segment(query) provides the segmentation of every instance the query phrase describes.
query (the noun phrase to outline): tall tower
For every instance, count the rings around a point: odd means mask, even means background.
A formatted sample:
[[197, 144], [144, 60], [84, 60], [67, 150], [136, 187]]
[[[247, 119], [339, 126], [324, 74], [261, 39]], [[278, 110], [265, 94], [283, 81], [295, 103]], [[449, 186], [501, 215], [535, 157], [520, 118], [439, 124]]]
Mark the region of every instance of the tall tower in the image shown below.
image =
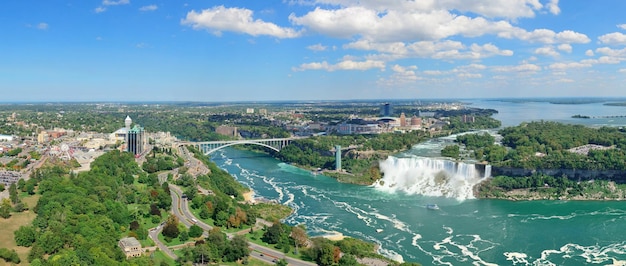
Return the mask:
[[404, 112], [402, 112], [400, 116], [400, 126], [402, 127], [406, 127], [407, 125], [406, 117]]
[[132, 119], [127, 115], [126, 119], [125, 120], [125, 127], [127, 132], [131, 129]]
[[340, 145], [336, 145], [335, 148], [336, 165], [336, 169], [337, 171], [341, 171], [341, 147]]

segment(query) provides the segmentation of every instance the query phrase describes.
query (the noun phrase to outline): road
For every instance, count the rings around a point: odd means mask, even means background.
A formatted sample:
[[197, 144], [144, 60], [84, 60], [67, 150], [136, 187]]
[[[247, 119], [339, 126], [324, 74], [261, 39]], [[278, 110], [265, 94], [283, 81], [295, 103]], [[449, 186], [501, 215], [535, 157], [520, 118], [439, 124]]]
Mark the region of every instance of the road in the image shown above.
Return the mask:
[[[186, 199], [181, 199], [182, 191], [180, 188], [175, 185], [169, 184], [172, 197], [172, 213], [178, 217], [181, 222], [182, 222], [187, 226], [191, 226], [193, 218], [199, 221], [194, 224], [209, 232], [213, 227], [199, 220], [191, 213]], [[249, 246], [252, 251], [251, 255], [256, 258], [273, 264], [275, 258], [276, 259], [285, 258], [289, 265], [304, 266], [313, 266], [317, 264], [287, 257], [286, 257], [284, 253], [250, 242], [249, 241]], [[233, 234], [228, 233], [228, 238], [232, 238]]]
[[161, 232], [164, 226], [160, 225], [155, 228], [151, 228], [149, 231], [149, 236], [156, 244], [158, 248], [162, 251], [168, 256], [175, 260], [179, 259], [178, 258], [177, 255], [172, 252], [172, 250], [171, 250], [158, 239], [158, 236]]

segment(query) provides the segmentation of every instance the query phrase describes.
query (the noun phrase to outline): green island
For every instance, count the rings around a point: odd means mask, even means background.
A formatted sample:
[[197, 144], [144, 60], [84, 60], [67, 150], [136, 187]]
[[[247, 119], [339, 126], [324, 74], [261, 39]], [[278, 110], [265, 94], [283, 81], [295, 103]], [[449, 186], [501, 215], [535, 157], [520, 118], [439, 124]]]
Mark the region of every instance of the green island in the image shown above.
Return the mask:
[[476, 196], [480, 198], [500, 198], [516, 200], [547, 199], [596, 200], [621, 200], [626, 198], [626, 184], [621, 174], [626, 168], [626, 135], [617, 128], [591, 128], [578, 125], [570, 125], [544, 121], [538, 122], [524, 123], [518, 126], [503, 129], [498, 132], [502, 137], [501, 144], [496, 144], [494, 137], [488, 134], [468, 134], [457, 137], [457, 142], [466, 148], [469, 157], [492, 165], [495, 176], [475, 187]]

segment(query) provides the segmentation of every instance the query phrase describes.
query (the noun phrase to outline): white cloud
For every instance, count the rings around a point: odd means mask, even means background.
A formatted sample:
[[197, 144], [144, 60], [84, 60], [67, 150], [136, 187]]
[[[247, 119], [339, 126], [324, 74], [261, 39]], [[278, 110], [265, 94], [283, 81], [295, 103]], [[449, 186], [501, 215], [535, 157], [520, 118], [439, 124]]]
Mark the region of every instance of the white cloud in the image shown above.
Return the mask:
[[576, 82], [572, 79], [562, 78], [563, 79], [558, 79], [557, 82], [564, 83], [571, 83]]
[[386, 64], [382, 61], [368, 60], [362, 61], [344, 60], [334, 65], [328, 64], [326, 61], [301, 64], [298, 68], [293, 68], [294, 71], [315, 70], [337, 71], [338, 70], [360, 70], [362, 71], [377, 68], [384, 70]]
[[307, 46], [307, 49], [314, 51], [326, 51], [328, 47], [321, 44], [317, 44], [313, 45]]
[[427, 75], [442, 75], [446, 73], [438, 70], [426, 70], [422, 72]]
[[281, 38], [296, 38], [302, 33], [290, 28], [284, 28], [272, 23], [266, 22], [259, 19], [253, 21], [253, 11], [248, 9], [238, 8], [226, 8], [223, 6], [218, 6], [212, 8], [203, 10], [200, 12], [192, 11], [188, 12], [185, 18], [181, 20], [181, 24], [190, 26], [195, 29], [208, 29], [216, 35], [220, 36], [222, 31], [230, 31], [248, 34], [253, 36], [266, 35]]
[[597, 53], [603, 54], [608, 56], [617, 57], [626, 57], [626, 48], [620, 49], [614, 49], [607, 47], [600, 47], [602, 48], [598, 48], [594, 51]]
[[611, 45], [626, 45], [626, 34], [625, 34], [618, 32], [613, 32], [615, 33], [611, 33], [603, 35], [597, 38], [599, 39], [601, 43]]
[[621, 73], [626, 73], [626, 69], [619, 69], [618, 72]]
[[534, 53], [539, 55], [556, 57], [560, 55], [552, 46], [544, 46], [546, 47], [542, 47], [535, 49]]
[[562, 43], [588, 43], [591, 41], [585, 34], [579, 33], [569, 30], [564, 30], [566, 31], [559, 32], [556, 36], [556, 41]]
[[476, 73], [459, 73], [457, 76], [457, 77], [462, 78], [482, 78], [482, 74]]
[[571, 45], [566, 43], [565, 43], [563, 44], [562, 44], [557, 47], [559, 49], [557, 50], [563, 51], [569, 53], [571, 53], [573, 49]]
[[[478, 1], [456, 0], [447, 0], [397, 1], [365, 0], [291, 0], [290, 3], [312, 6], [313, 5], [327, 5], [337, 7], [348, 7], [358, 5], [364, 6], [369, 9], [380, 11], [393, 10], [405, 10], [410, 13], [421, 12], [428, 12], [432, 10], [457, 10], [461, 12], [466, 12], [473, 13], [492, 18], [499, 18], [516, 19], [522, 17], [534, 17], [536, 12], [545, 7], [537, 0], [486, 0]], [[552, 14], [558, 7], [558, 1], [552, 0], [546, 7]]]
[[626, 30], [626, 24], [618, 24], [617, 27], [621, 29]]
[[555, 15], [558, 15], [560, 13], [560, 9], [558, 5], [559, 0], [550, 0], [550, 1], [547, 5], [547, 10], [548, 8], [549, 12]]
[[130, 0], [120, 0], [116, 1], [112, 0], [103, 0], [102, 3], [102, 4], [106, 6], [123, 5], [130, 4]]
[[515, 66], [498, 66], [492, 67], [492, 70], [496, 72], [537, 72], [541, 70], [541, 67], [535, 64], [525, 63]]
[[618, 64], [626, 60], [626, 58], [622, 57], [606, 56], [602, 56], [597, 59], [590, 59], [582, 60], [581, 63], [590, 64]]
[[585, 53], [585, 55], [590, 56], [594, 56], [594, 52], [592, 50], [588, 49]]
[[554, 63], [548, 66], [549, 69], [556, 70], [562, 70], [574, 68], [582, 68], [589, 67], [593, 66], [591, 64], [575, 62], [565, 63], [558, 62], [560, 63]]
[[406, 44], [402, 42], [395, 42], [381, 43], [364, 40], [361, 40], [343, 45], [343, 49], [372, 50], [384, 54], [380, 55], [371, 55], [370, 58], [377, 59], [395, 60], [405, 58], [415, 58], [456, 59], [480, 59], [498, 55], [501, 56], [509, 56], [513, 55], [513, 51], [509, 50], [502, 50], [490, 43], [482, 45], [474, 44], [467, 47], [460, 42], [447, 40], [439, 42], [427, 41], [423, 41]]
[[46, 23], [42, 22], [40, 24], [39, 22], [36, 26], [37, 29], [43, 30], [47, 30], [49, 27], [50, 26]]
[[149, 5], [140, 7], [139, 10], [145, 12], [150, 11], [154, 11], [158, 9], [158, 6], [153, 4], [154, 5]]
[[94, 9], [95, 14], [96, 13], [101, 13], [106, 11], [107, 9], [104, 7], [101, 6]]

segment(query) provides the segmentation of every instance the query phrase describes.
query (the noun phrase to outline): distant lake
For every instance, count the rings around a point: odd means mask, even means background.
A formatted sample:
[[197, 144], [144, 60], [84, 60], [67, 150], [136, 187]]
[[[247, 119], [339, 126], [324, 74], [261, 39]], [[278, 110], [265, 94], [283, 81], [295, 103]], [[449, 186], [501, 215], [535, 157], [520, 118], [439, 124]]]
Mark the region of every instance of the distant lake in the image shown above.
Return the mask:
[[[471, 103], [471, 107], [494, 109], [500, 112], [492, 117], [502, 122], [503, 127], [516, 126], [523, 122], [538, 121], [542, 120], [559, 122], [571, 124], [580, 124], [593, 127], [610, 126], [615, 127], [626, 126], [626, 117], [604, 118], [610, 116], [626, 116], [626, 106], [608, 106], [603, 104], [611, 102], [624, 102], [619, 100], [612, 101], [570, 104], [557, 104], [546, 101], [519, 101], [497, 100], [470, 100], [465, 102]], [[572, 118], [573, 115], [580, 115], [592, 117], [601, 117], [588, 119]]]

